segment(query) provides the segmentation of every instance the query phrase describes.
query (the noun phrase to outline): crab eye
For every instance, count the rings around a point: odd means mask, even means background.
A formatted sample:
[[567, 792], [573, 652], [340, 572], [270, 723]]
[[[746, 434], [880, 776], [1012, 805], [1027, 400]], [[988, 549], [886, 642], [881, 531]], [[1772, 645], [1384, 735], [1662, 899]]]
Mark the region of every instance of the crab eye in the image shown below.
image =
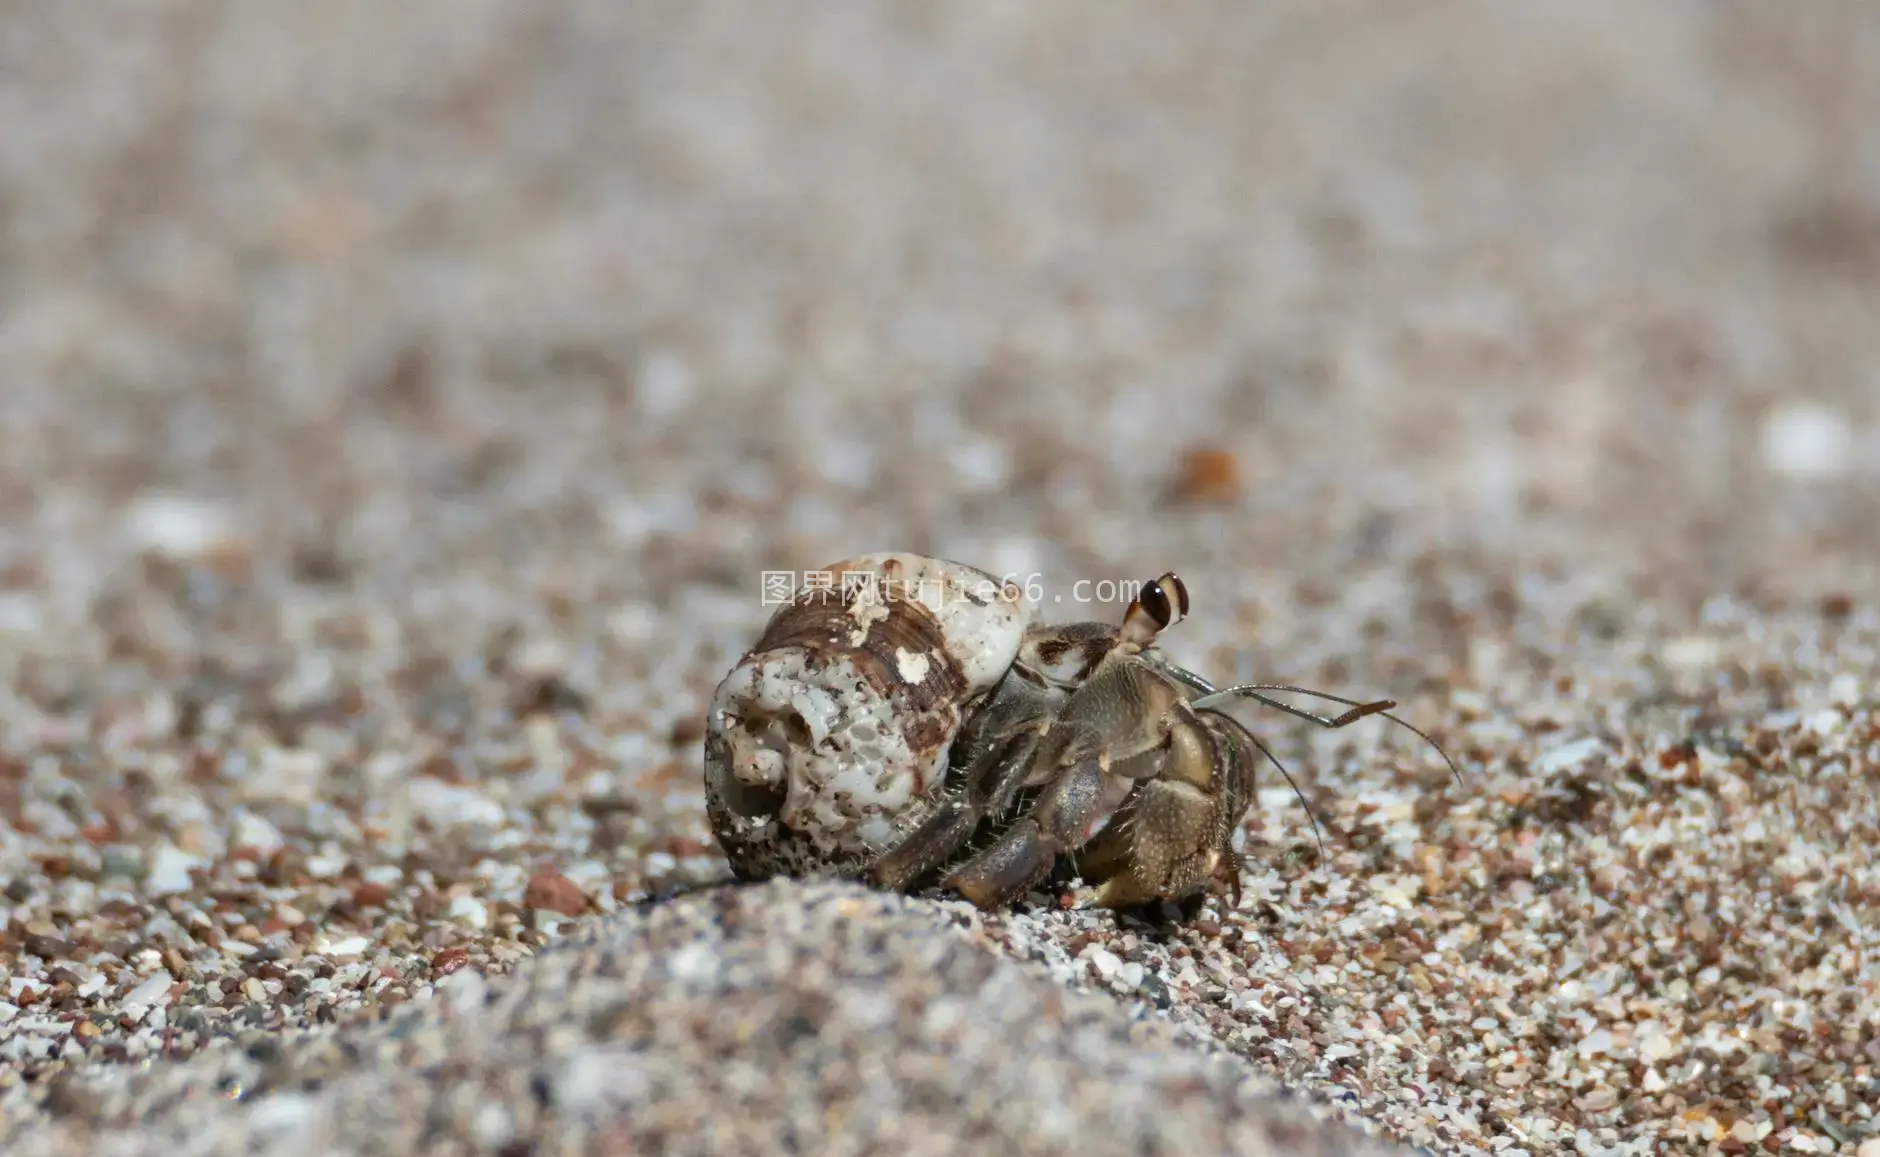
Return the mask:
[[1160, 629], [1170, 626], [1173, 609], [1168, 595], [1161, 582], [1158, 580], [1147, 583], [1142, 589], [1139, 596], [1140, 604]]
[[1145, 612], [1151, 616], [1158, 630], [1165, 629], [1186, 617], [1189, 610], [1189, 601], [1187, 589], [1181, 579], [1172, 572], [1144, 585], [1140, 593], [1138, 601]]

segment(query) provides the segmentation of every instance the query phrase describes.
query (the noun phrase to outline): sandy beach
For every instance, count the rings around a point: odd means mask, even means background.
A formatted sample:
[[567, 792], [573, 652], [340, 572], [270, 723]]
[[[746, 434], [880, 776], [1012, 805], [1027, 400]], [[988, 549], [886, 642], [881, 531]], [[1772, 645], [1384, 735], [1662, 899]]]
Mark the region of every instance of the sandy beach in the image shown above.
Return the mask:
[[[9, 1154], [1295, 1154], [1880, 1153], [1880, 314], [1880, 10], [1861, 5], [1040, 5], [214, 3], [9, 4], [0, 49], [0, 1140]], [[1329, 732], [1251, 706], [1239, 713], [1292, 769], [1327, 833], [1323, 859], [1298, 801], [1275, 775], [1245, 825], [1246, 894], [1172, 930], [1095, 911], [1078, 888], [999, 912], [827, 883], [732, 884], [705, 820], [699, 757], [706, 701], [767, 620], [761, 578], [878, 550], [924, 551], [1036, 584], [1049, 619], [1115, 619], [1125, 583], [1179, 571], [1195, 603], [1163, 645], [1215, 681], [1251, 674], [1399, 704], [1463, 766], [1462, 785], [1416, 737], [1376, 720]]]

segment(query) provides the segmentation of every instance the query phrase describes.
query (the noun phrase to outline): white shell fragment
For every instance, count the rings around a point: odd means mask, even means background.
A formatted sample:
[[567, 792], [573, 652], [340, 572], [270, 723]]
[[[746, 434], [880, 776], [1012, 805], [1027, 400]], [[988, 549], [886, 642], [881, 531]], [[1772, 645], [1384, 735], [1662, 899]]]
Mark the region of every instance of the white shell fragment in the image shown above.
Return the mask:
[[717, 838], [740, 878], [842, 874], [854, 870], [925, 814], [946, 776], [950, 751], [961, 722], [1012, 666], [1035, 609], [1022, 590], [966, 564], [905, 553], [878, 553], [824, 567], [829, 585], [800, 588], [770, 621], [762, 638], [719, 685], [710, 707], [705, 744], [705, 784], [708, 812]]

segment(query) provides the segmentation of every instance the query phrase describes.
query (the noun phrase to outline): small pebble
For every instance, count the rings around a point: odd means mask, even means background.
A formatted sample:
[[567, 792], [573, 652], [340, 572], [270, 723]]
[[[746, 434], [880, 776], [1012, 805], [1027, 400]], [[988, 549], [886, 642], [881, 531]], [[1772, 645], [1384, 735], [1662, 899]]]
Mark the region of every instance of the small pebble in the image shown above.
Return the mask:
[[568, 917], [579, 916], [588, 909], [588, 899], [585, 893], [567, 877], [553, 871], [543, 871], [531, 878], [524, 893], [524, 903], [527, 907], [555, 912]]
[[173, 977], [167, 972], [158, 972], [141, 982], [122, 998], [122, 1004], [128, 1010], [145, 1010], [167, 1002], [170, 990], [174, 983]]
[[125, 514], [124, 525], [127, 536], [136, 548], [180, 559], [202, 558], [229, 546], [238, 538], [233, 519], [227, 508], [220, 503], [177, 494], [149, 493], [138, 497]]
[[145, 890], [153, 895], [166, 895], [187, 892], [194, 886], [190, 873], [202, 863], [199, 858], [184, 852], [173, 845], [166, 843], [158, 847], [151, 861], [145, 880]]
[[230, 838], [230, 845], [235, 848], [252, 848], [264, 854], [270, 854], [285, 846], [285, 839], [276, 827], [263, 817], [245, 809], [239, 809], [234, 813]]
[[1760, 433], [1763, 464], [1774, 474], [1796, 479], [1819, 479], [1833, 477], [1846, 471], [1853, 456], [1854, 438], [1850, 423], [1840, 411], [1819, 403], [1797, 402], [1782, 405], [1771, 411], [1763, 421]]
[[[135, 845], [123, 844], [110, 844], [101, 850], [101, 872], [105, 877], [134, 880], [145, 876], [145, 862], [143, 850]], [[186, 882], [183, 887], [189, 887]]]
[[452, 901], [447, 911], [448, 918], [474, 929], [483, 929], [489, 925], [489, 914], [487, 905], [473, 897], [459, 896]]
[[1241, 486], [1240, 466], [1237, 456], [1231, 451], [1222, 447], [1205, 445], [1191, 448], [1182, 457], [1171, 486], [1171, 495], [1176, 501], [1203, 504], [1229, 503], [1239, 497]]

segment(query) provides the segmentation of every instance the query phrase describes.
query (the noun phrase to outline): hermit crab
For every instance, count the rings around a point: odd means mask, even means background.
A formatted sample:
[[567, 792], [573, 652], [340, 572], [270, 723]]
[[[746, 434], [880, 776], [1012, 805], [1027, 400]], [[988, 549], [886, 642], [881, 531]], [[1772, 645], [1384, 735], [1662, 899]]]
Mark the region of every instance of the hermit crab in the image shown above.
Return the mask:
[[[1362, 702], [1285, 684], [1251, 683], [1222, 688], [1166, 659], [1154, 644], [1160, 633], [1188, 615], [1188, 591], [1174, 573], [1144, 584], [1119, 623], [1037, 624], [1022, 590], [965, 564], [908, 554], [880, 554], [833, 565], [827, 586], [797, 591], [714, 695], [706, 729], [706, 795], [714, 830], [740, 878], [785, 874], [857, 876], [886, 889], [909, 889], [934, 877], [981, 908], [1010, 904], [1064, 865], [1096, 889], [1095, 904], [1116, 909], [1170, 900], [1188, 907], [1219, 891], [1239, 900], [1239, 861], [1233, 838], [1254, 798], [1256, 768], [1261, 758], [1285, 768], [1227, 709], [1247, 698], [1331, 729], [1377, 714], [1435, 742], [1392, 714], [1392, 700]], [[1271, 691], [1314, 696], [1349, 708], [1337, 716], [1320, 715], [1272, 698]]]

